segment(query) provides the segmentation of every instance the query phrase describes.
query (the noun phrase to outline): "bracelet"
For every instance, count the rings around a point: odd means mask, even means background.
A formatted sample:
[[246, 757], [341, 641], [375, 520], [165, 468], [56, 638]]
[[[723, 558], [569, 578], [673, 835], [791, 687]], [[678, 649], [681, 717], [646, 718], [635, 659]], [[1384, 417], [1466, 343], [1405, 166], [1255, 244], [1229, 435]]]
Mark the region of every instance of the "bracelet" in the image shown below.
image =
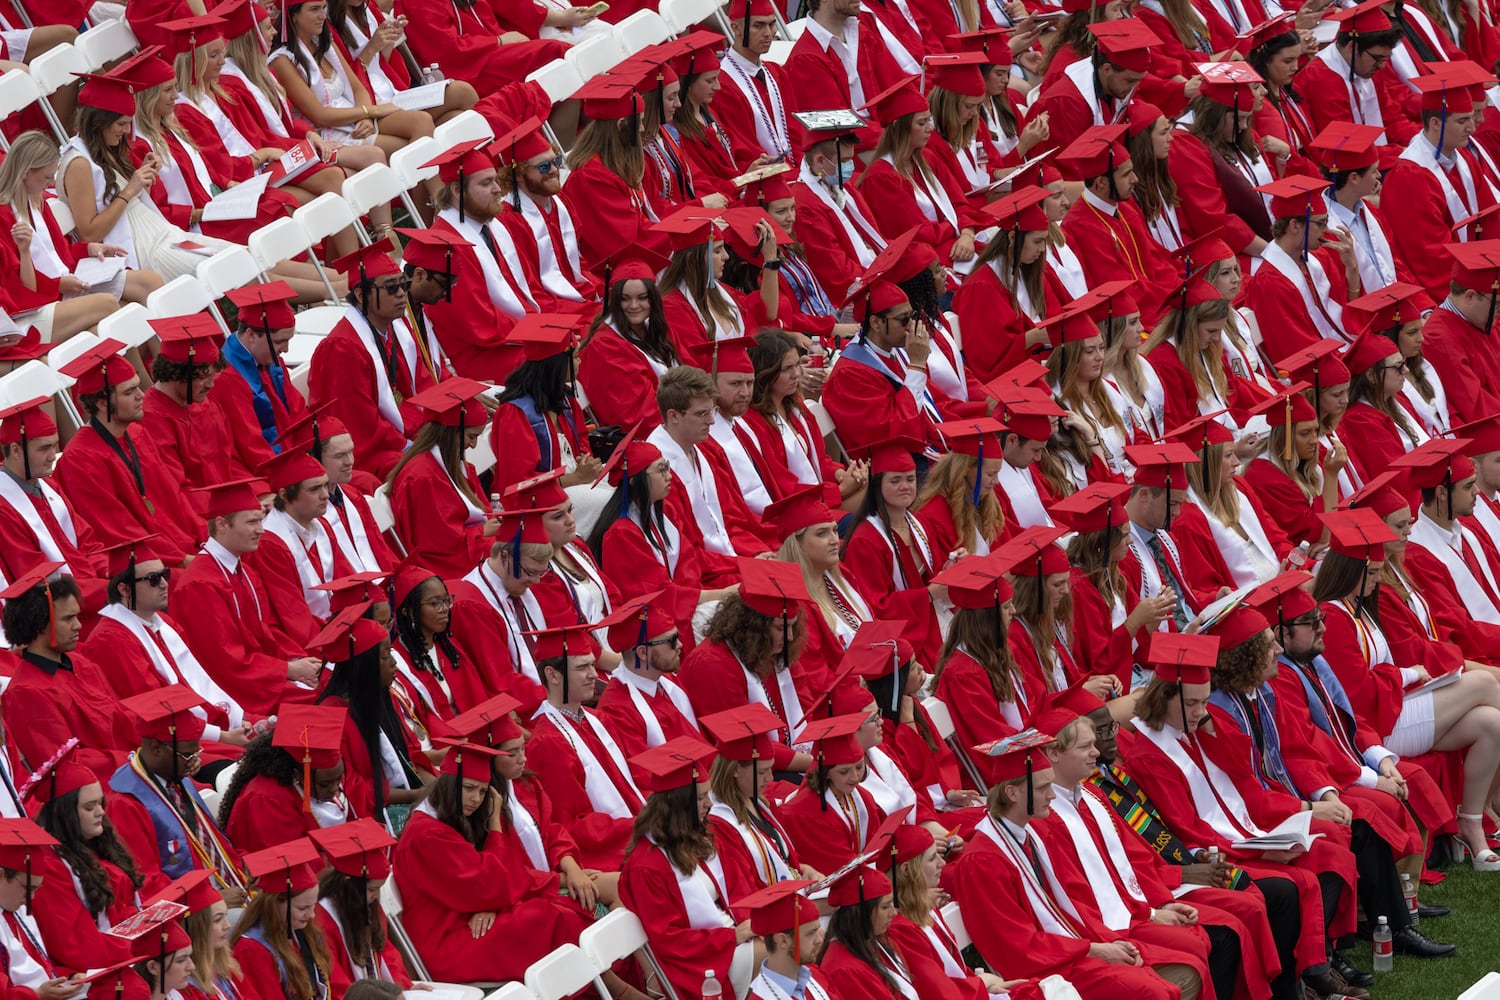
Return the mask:
[[906, 366], [910, 369], [923, 372], [925, 374], [928, 370], [926, 363], [918, 364], [910, 363]]
[[782, 261], [779, 259], [765, 262], [763, 266], [765, 270], [773, 271], [773, 272], [781, 270], [782, 265]]

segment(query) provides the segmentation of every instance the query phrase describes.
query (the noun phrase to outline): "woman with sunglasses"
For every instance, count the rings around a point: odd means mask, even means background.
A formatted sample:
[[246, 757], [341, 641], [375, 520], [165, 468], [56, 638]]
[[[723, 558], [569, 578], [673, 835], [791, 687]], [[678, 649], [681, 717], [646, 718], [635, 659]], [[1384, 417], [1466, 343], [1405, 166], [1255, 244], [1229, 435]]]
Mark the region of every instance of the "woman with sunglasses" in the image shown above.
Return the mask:
[[1369, 473], [1368, 479], [1389, 467], [1392, 462], [1429, 440], [1430, 436], [1417, 418], [1408, 411], [1403, 391], [1407, 361], [1391, 340], [1372, 330], [1360, 335], [1343, 358], [1351, 376], [1349, 403], [1339, 425], [1339, 438], [1344, 444], [1355, 467]]

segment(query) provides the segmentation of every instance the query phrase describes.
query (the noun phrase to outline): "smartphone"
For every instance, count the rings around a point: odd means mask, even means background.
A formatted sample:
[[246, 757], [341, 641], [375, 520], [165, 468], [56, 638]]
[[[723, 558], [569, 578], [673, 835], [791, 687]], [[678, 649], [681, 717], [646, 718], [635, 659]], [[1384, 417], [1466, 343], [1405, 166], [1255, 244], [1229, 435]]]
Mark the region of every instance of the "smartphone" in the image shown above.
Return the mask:
[[610, 4], [601, 0], [595, 3], [590, 6], [585, 8], [586, 12], [596, 17], [601, 15], [610, 9]]

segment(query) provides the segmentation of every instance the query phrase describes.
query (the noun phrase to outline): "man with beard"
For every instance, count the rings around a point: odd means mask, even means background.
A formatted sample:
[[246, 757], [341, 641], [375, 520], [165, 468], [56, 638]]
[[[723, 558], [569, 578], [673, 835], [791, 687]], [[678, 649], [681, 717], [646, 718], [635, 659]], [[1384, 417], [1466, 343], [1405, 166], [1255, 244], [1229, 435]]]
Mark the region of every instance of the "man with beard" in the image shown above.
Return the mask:
[[694, 361], [714, 375], [717, 394], [710, 438], [719, 446], [745, 505], [758, 518], [770, 503], [784, 495], [795, 484], [777, 483], [775, 467], [765, 459], [755, 436], [743, 419], [753, 395], [755, 379], [754, 366], [747, 352], [755, 343], [754, 338], [737, 338], [698, 346], [694, 351]]
[[532, 291], [541, 287], [509, 229], [496, 220], [503, 203], [501, 180], [490, 152], [477, 142], [462, 144], [433, 162], [444, 185], [436, 199], [441, 210], [430, 229], [463, 241], [451, 247], [449, 294], [424, 305], [423, 318], [437, 333], [456, 373], [480, 381], [503, 382], [520, 361], [516, 351], [503, 343], [516, 322], [527, 314], [540, 311]]
[[639, 783], [647, 775], [636, 767], [633, 760], [646, 751], [683, 735], [703, 739], [687, 695], [674, 679], [680, 667], [683, 645], [668, 603], [659, 601], [660, 593], [647, 595], [621, 606], [599, 623], [608, 628], [608, 644], [622, 655], [621, 665], [611, 673], [597, 704], [598, 717], [632, 765], [632, 777]]
[[600, 288], [582, 267], [572, 215], [561, 198], [563, 158], [541, 132], [541, 120], [532, 118], [498, 140], [495, 146], [500, 188], [504, 201], [498, 220], [510, 233], [528, 271], [535, 277], [531, 291], [542, 311], [593, 315], [597, 310]]

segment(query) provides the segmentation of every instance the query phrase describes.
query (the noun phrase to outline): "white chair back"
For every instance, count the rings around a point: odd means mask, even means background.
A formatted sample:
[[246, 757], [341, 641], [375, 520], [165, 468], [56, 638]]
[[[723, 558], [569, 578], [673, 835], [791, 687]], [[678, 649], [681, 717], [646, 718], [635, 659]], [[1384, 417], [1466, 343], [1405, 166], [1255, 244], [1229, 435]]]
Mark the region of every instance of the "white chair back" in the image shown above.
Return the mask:
[[569, 48], [564, 57], [577, 71], [583, 80], [587, 81], [600, 74], [608, 72], [621, 62], [627, 55], [615, 34], [596, 34]]
[[31, 76], [43, 96], [50, 95], [62, 87], [73, 83], [79, 75], [91, 71], [86, 58], [73, 44], [65, 43], [55, 46], [33, 59], [29, 64]]
[[594, 965], [576, 945], [564, 944], [534, 963], [526, 971], [524, 983], [540, 1000], [563, 1000], [593, 984], [599, 993], [601, 1000], [610, 1000], [610, 995]]
[[247, 242], [248, 250], [263, 273], [284, 261], [308, 251], [311, 241], [304, 227], [292, 218], [282, 217], [251, 233]]
[[59, 199], [49, 197], [47, 204], [60, 230], [65, 236], [73, 233], [76, 227], [75, 221], [69, 207]]
[[[404, 188], [398, 175], [387, 164], [375, 163], [344, 179], [341, 190], [343, 198], [356, 217], [363, 216], [374, 208], [400, 198]], [[356, 218], [356, 230], [363, 245], [369, 245], [372, 241], [363, 224]]]
[[181, 275], [148, 295], [147, 308], [153, 318], [157, 319], [195, 314], [207, 310], [212, 314], [221, 327], [228, 333], [227, 326], [214, 308], [213, 298], [201, 281], [192, 275]]
[[[41, 99], [42, 95], [35, 82], [26, 70], [20, 68], [11, 70], [0, 77], [0, 119], [9, 118]], [[8, 151], [10, 145], [0, 134], [0, 145]]]
[[942, 908], [942, 918], [952, 932], [960, 950], [968, 947], [973, 942], [964, 923], [958, 902], [954, 901], [947, 904]]
[[727, 37], [730, 32], [730, 26], [718, 0], [662, 0], [659, 9], [660, 14], [674, 35], [681, 35], [703, 22], [712, 19]]
[[139, 347], [148, 342], [156, 335], [149, 323], [150, 315], [148, 308], [137, 303], [127, 303], [114, 313], [101, 320], [97, 327], [100, 338], [118, 340], [130, 347]]
[[[457, 115], [435, 128], [433, 137], [437, 150], [449, 150], [463, 143], [484, 139], [494, 139], [495, 135], [487, 119], [482, 115], [472, 110], [467, 110]], [[429, 158], [436, 155], [435, 151]]]
[[139, 42], [129, 25], [122, 19], [113, 19], [101, 23], [78, 36], [74, 44], [83, 55], [90, 70], [97, 70], [107, 64], [139, 49]]
[[537, 69], [526, 77], [527, 82], [534, 82], [540, 85], [554, 104], [570, 98], [585, 82], [576, 68], [564, 58], [558, 58]]
[[638, 952], [643, 953], [647, 964], [659, 987], [670, 1000], [678, 1000], [675, 990], [667, 979], [649, 943], [648, 935], [638, 916], [623, 906], [610, 912], [607, 916], [586, 928], [580, 935], [578, 945], [596, 968], [607, 969], [620, 960]]
[[51, 369], [43, 360], [31, 360], [0, 377], [0, 409], [42, 397], [60, 394], [65, 395], [75, 380]]
[[946, 311], [944, 314], [944, 320], [947, 325], [956, 351], [961, 352], [963, 345], [963, 340], [959, 317], [957, 313], [952, 311]]
[[426, 966], [407, 933], [402, 922], [403, 904], [393, 872], [385, 881], [381, 888], [379, 896], [382, 910], [386, 917], [389, 931], [406, 960], [413, 979], [420, 980], [431, 979]]
[[259, 268], [248, 250], [237, 245], [223, 250], [201, 262], [197, 267], [196, 275], [211, 298], [217, 299], [223, 296], [229, 291], [260, 281]]
[[1459, 995], [1458, 1000], [1500, 1000], [1500, 972], [1491, 971]]
[[310, 241], [314, 245], [354, 224], [356, 220], [354, 212], [344, 198], [334, 192], [326, 192], [294, 210], [292, 218], [306, 230]]
[[795, 44], [794, 40], [777, 38], [772, 42], [769, 49], [763, 58], [766, 62], [778, 65], [784, 65]]
[[658, 13], [648, 8], [634, 12], [621, 20], [614, 26], [614, 35], [625, 52], [632, 53], [666, 40], [669, 36], [670, 32], [665, 22]]

